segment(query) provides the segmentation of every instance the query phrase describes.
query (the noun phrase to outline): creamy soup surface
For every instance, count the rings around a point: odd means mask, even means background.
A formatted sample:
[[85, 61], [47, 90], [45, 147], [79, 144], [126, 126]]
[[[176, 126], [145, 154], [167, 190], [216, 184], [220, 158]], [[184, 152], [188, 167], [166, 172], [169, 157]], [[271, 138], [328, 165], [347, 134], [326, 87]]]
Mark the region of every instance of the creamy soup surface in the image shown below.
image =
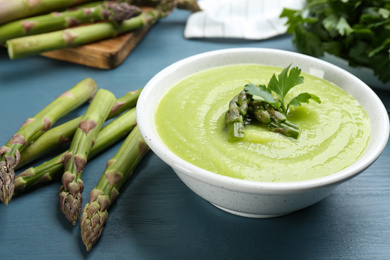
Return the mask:
[[322, 79], [303, 73], [304, 83], [293, 88], [286, 97], [287, 101], [302, 92], [307, 92], [317, 95], [321, 100], [321, 104], [312, 101], [299, 107], [291, 108], [287, 119], [298, 125], [301, 133], [297, 140], [269, 131], [265, 128], [257, 125], [246, 125], [245, 139], [238, 141], [228, 141], [224, 118], [230, 100], [241, 91], [248, 82], [266, 85], [273, 74], [279, 75], [283, 68], [249, 64], [226, 66], [199, 72], [183, 80], [169, 90], [159, 103], [155, 117], [158, 134], [171, 151], [183, 159], [201, 168], [223, 175], [248, 180], [266, 182], [289, 182], [306, 180], [326, 176], [341, 170], [355, 162], [365, 149], [370, 136], [370, 122], [368, 116], [357, 100], [338, 87]]

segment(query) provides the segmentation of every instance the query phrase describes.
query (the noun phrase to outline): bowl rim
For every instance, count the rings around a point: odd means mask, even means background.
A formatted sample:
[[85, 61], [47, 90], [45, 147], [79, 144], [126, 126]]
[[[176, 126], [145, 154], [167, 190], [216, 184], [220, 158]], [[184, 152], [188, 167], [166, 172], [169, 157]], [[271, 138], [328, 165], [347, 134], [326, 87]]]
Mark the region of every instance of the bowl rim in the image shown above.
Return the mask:
[[[264, 48], [227, 48], [224, 49], [209, 51], [193, 55], [175, 62], [158, 72], [146, 85], [140, 95], [137, 104], [137, 120], [140, 131], [143, 137], [150, 148], [157, 156], [174, 169], [179, 176], [177, 169], [187, 176], [212, 185], [248, 193], [257, 193], [262, 192], [266, 193], [293, 192], [338, 184], [354, 177], [363, 171], [376, 161], [386, 146], [389, 136], [389, 120], [386, 108], [378, 96], [368, 85], [352, 74], [335, 65], [317, 58], [303, 54], [284, 50]], [[222, 175], [200, 168], [186, 161], [175, 154], [165, 146], [159, 137], [155, 135], [147, 121], [149, 120], [144, 120], [146, 106], [150, 106], [150, 102], [148, 102], [148, 97], [153, 92], [153, 88], [159, 80], [174, 72], [179, 68], [184, 65], [200, 59], [212, 57], [216, 55], [237, 53], [240, 54], [244, 52], [252, 52], [287, 55], [290, 57], [300, 58], [326, 67], [337, 72], [341, 73], [357, 82], [365, 93], [371, 96], [377, 104], [380, 110], [377, 112], [382, 122], [381, 135], [375, 136], [377, 145], [373, 148], [371, 153], [363, 158], [359, 158], [357, 163], [351, 165], [342, 170], [324, 177], [301, 181], [272, 183], [274, 182], [260, 182], [240, 179]]]

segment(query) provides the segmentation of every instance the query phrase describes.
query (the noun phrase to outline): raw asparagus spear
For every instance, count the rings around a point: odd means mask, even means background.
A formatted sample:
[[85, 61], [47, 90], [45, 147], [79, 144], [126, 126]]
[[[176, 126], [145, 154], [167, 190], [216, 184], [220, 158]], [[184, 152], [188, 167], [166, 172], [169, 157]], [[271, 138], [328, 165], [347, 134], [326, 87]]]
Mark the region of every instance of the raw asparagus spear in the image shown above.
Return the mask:
[[19, 19], [39, 14], [57, 10], [74, 5], [92, 1], [93, 0], [63, 0], [59, 1], [47, 0], [0, 0], [0, 24], [2, 24]]
[[91, 98], [96, 91], [97, 85], [92, 79], [87, 78], [77, 84], [71, 89], [64, 93], [33, 117], [28, 119], [6, 144], [0, 148], [0, 200], [7, 205], [12, 198], [14, 187], [14, 168], [18, 165], [20, 158], [20, 154], [31, 142], [35, 140], [46, 131], [60, 118], [76, 108]]
[[32, 17], [11, 22], [0, 26], [0, 43], [4, 43], [8, 40], [29, 35], [33, 35], [55, 31], [71, 27], [79, 24], [92, 23], [97, 21], [108, 20], [119, 22], [141, 14], [141, 9], [127, 3], [103, 2], [102, 4], [95, 7], [81, 8], [75, 10], [71, 10], [63, 12], [54, 12], [47, 14]]
[[76, 224], [80, 211], [82, 202], [83, 182], [81, 178], [83, 170], [87, 162], [87, 159], [96, 137], [108, 115], [115, 101], [115, 96], [110, 92], [100, 88], [92, 101], [87, 110], [75, 133], [69, 150], [64, 155], [64, 164], [65, 168], [62, 178], [62, 185], [59, 191], [59, 200], [62, 211], [68, 220], [74, 225]]
[[80, 220], [81, 232], [81, 236], [88, 252], [90, 251], [101, 235], [103, 229], [108, 217], [108, 209], [119, 194], [119, 191], [122, 186], [131, 175], [134, 169], [140, 161], [149, 150], [137, 126], [136, 126], [124, 142], [114, 157], [108, 161], [106, 169], [102, 175], [96, 187], [91, 191], [89, 203], [86, 204], [83, 210]]
[[[58, 179], [64, 171], [64, 158], [65, 152], [56, 157], [36, 167], [31, 167], [15, 177], [15, 192], [16, 194], [25, 192], [44, 183], [46, 183], [54, 179]], [[102, 152], [115, 143], [129, 134], [136, 124], [136, 111], [135, 107], [120, 115], [120, 116], [108, 124], [100, 130], [93, 146], [89, 154], [88, 160]]]
[[[21, 153], [21, 157], [18, 166], [15, 168], [17, 169], [27, 164], [58, 147], [71, 141], [79, 123], [81, 122], [82, 116], [79, 117], [58, 126], [49, 130], [40, 136], [37, 140], [32, 143]], [[137, 89], [139, 90], [128, 92], [123, 96], [117, 99], [107, 119], [110, 119], [117, 116], [122, 113], [126, 110], [135, 107], [137, 101], [142, 89]]]

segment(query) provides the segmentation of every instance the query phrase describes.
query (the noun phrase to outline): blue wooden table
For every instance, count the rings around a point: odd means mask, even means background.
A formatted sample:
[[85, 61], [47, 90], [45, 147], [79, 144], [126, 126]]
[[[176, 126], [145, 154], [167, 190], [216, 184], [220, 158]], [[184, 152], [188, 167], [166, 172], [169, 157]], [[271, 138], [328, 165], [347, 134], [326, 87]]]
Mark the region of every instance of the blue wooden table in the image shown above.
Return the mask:
[[[252, 219], [235, 216], [219, 210], [190, 191], [167, 165], [151, 152], [144, 159], [121, 191], [121, 195], [110, 209], [108, 222], [98, 243], [90, 252], [86, 251], [81, 239], [79, 226], [74, 227], [65, 219], [60, 210], [57, 196], [60, 183], [54, 182], [14, 198], [8, 206], [0, 204], [0, 259], [390, 259], [390, 148], [388, 145], [380, 158], [362, 174], [340, 187], [327, 198], [315, 205], [295, 213], [281, 217], [268, 219]], [[286, 35], [263, 41], [208, 39], [184, 40], [183, 33], [188, 13], [183, 11], [175, 11], [171, 16], [155, 25], [140, 44], [120, 67], [109, 71], [91, 68], [37, 56], [13, 61], [9, 60], [4, 48], [0, 48], [0, 143], [4, 144], [13, 135], [28, 116], [32, 116], [39, 111], [55, 97], [86, 77], [90, 77], [97, 81], [98, 87], [110, 90], [118, 97], [143, 86], [157, 73], [165, 67], [183, 58], [206, 51], [238, 47], [260, 47], [296, 51], [291, 36]], [[83, 174], [85, 204], [91, 190], [97, 183], [108, 159], [114, 155], [121, 144], [117, 144], [89, 162]], [[372, 85], [386, 107], [390, 108], [390, 84], [387, 91]], [[67, 120], [83, 113], [85, 108], [80, 108], [62, 120]]]

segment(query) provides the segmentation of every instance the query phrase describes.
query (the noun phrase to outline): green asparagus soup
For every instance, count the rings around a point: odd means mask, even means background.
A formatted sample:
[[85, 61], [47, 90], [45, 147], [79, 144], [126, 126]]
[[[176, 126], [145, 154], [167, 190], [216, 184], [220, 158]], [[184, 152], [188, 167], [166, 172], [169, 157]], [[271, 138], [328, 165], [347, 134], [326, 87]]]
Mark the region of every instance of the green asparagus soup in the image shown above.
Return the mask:
[[158, 134], [171, 151], [183, 159], [199, 167], [219, 174], [241, 179], [266, 182], [288, 182], [306, 180], [326, 176], [341, 170], [356, 161], [367, 145], [370, 134], [370, 122], [367, 114], [355, 99], [338, 87], [322, 79], [303, 73], [304, 83], [293, 88], [288, 94], [285, 101], [305, 91], [314, 94], [321, 98], [321, 105], [315, 102], [292, 108], [288, 115], [288, 120], [300, 126], [300, 135], [298, 139], [292, 139], [257, 125], [249, 125], [245, 127], [245, 138], [239, 141], [229, 141], [225, 123], [225, 114], [230, 100], [241, 91], [248, 82], [266, 85], [273, 74], [279, 75], [282, 68], [247, 64], [221, 67], [199, 72], [181, 81], [167, 92], [158, 105], [155, 118]]

